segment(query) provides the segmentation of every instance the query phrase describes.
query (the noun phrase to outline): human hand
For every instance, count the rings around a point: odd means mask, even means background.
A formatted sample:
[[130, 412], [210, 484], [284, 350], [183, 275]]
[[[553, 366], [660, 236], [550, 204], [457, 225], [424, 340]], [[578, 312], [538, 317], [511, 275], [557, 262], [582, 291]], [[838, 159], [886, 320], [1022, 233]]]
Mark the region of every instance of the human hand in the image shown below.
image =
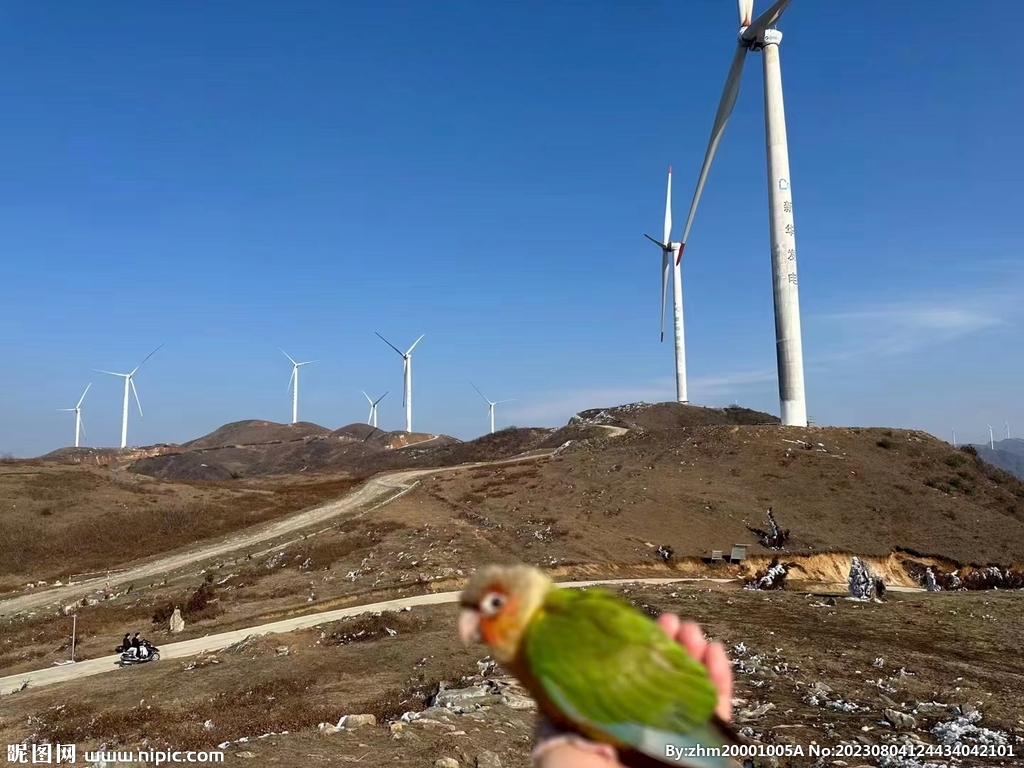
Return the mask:
[[[586, 740], [577, 735], [560, 731], [542, 716], [537, 728], [533, 753], [533, 765], [537, 768], [623, 768], [613, 747]], [[733, 676], [732, 667], [723, 645], [719, 642], [708, 643], [698, 623], [690, 621], [683, 622], [677, 615], [665, 613], [659, 617], [658, 623], [668, 636], [683, 646], [689, 654], [708, 668], [709, 676], [719, 695], [715, 713], [727, 723], [732, 719]]]

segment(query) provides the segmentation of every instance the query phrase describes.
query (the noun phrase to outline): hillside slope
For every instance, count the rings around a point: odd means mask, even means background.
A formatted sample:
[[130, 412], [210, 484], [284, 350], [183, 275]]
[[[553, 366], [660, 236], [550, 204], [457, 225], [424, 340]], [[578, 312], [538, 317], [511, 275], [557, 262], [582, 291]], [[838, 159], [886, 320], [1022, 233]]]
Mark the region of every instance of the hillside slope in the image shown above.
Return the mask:
[[771, 507], [782, 526], [792, 531], [787, 551], [803, 553], [842, 551], [883, 557], [898, 549], [970, 563], [1009, 563], [1020, 560], [1024, 547], [1024, 483], [926, 433], [900, 430], [761, 426], [677, 426], [669, 419], [665, 428], [635, 429], [621, 437], [569, 442], [552, 461], [521, 468], [482, 469], [430, 479], [399, 503], [419, 508], [418, 515], [453, 517], [475, 522], [479, 535], [505, 550], [516, 543], [507, 533], [548, 526], [536, 536], [559, 540], [553, 557], [579, 562], [609, 559], [626, 563], [653, 556], [649, 545], [670, 545], [677, 556], [708, 556], [713, 548], [728, 551], [733, 544], [748, 544], [750, 554], [765, 553], [752, 529], [764, 529], [766, 508]]

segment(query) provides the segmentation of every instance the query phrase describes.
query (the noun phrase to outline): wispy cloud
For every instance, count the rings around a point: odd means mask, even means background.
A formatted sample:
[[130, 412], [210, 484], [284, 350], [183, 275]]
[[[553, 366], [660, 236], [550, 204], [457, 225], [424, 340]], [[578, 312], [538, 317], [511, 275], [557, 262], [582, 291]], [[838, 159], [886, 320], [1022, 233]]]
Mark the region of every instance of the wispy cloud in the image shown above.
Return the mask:
[[816, 316], [811, 321], [821, 326], [828, 326], [837, 343], [828, 346], [809, 359], [809, 363], [829, 363], [858, 358], [904, 354], [923, 348], [975, 335], [984, 331], [1010, 324], [1013, 311], [1000, 311], [999, 307], [988, 309], [962, 305], [956, 306], [942, 301], [925, 304], [892, 304]]
[[[1020, 263], [988, 264], [1000, 278], [999, 286], [962, 286], [959, 295], [937, 295], [891, 302], [879, 300], [822, 314], [804, 316], [804, 339], [805, 367], [809, 375], [841, 368], [844, 362], [862, 365], [870, 359], [902, 355], [1019, 323], [1024, 317], [1024, 269]], [[662, 402], [675, 400], [674, 379], [641, 382], [635, 387], [606, 387], [547, 393], [542, 402], [506, 412], [515, 423], [561, 425], [579, 411], [634, 402]], [[746, 395], [777, 380], [777, 370], [772, 366], [743, 370], [724, 368], [721, 372], [688, 378], [690, 402], [707, 404], [729, 402], [737, 393]]]

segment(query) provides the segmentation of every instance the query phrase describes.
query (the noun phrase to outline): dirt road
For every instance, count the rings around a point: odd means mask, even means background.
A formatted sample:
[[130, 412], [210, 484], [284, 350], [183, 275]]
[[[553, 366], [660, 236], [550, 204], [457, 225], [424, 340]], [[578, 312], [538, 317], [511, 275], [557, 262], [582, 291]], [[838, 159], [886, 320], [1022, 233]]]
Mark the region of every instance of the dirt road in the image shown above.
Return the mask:
[[231, 553], [352, 513], [376, 501], [386, 503], [411, 490], [418, 478], [439, 473], [537, 460], [550, 457], [552, 450], [490, 462], [477, 462], [445, 467], [388, 472], [374, 476], [341, 498], [279, 520], [250, 528], [212, 543], [201, 543], [179, 552], [160, 555], [123, 570], [67, 585], [36, 590], [0, 602], [0, 617], [49, 605], [67, 605], [107, 586], [113, 587], [139, 580], [151, 580], [182, 567]]
[[[160, 648], [161, 659], [155, 663], [161, 663], [166, 660], [186, 657], [209, 651], [215, 651], [243, 640], [250, 635], [283, 633], [313, 627], [352, 616], [402, 608], [456, 602], [459, 591], [418, 595], [305, 615], [251, 627], [166, 645]], [[0, 678], [0, 695], [16, 692], [27, 682], [34, 688], [117, 670], [118, 655], [111, 655], [67, 665], [18, 674]], [[680, 578], [647, 578], [565, 582], [559, 586], [573, 588], [601, 584], [664, 584], [687, 581], [701, 581], [703, 579]], [[728, 582], [728, 578], [702, 581]], [[130, 674], [130, 670], [125, 670], [124, 674]]]
[[[298, 616], [283, 620], [166, 645], [160, 648], [161, 658], [157, 663], [217, 650], [241, 641], [251, 635], [274, 634], [309, 628], [357, 615], [418, 606], [433, 605], [455, 602], [460, 592], [430, 593]], [[32, 688], [63, 682], [116, 670], [119, 655], [111, 655], [67, 665], [12, 675], [0, 678], [0, 696], [16, 692], [27, 683]], [[729, 583], [735, 579], [679, 578], [610, 579], [558, 583], [561, 588], [575, 588], [597, 585], [636, 584], [659, 585], [686, 582], [702, 582]], [[903, 587], [889, 587], [894, 592], [920, 592], [925, 590]]]

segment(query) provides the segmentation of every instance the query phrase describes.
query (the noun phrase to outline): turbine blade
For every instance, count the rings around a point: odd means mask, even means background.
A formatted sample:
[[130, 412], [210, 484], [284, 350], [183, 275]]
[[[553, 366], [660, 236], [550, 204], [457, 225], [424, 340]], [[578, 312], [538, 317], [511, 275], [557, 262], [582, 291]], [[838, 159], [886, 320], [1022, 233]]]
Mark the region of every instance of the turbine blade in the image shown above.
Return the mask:
[[80, 407], [85, 398], [86, 394], [91, 386], [91, 383], [87, 385], [87, 386], [76, 406], [76, 409]]
[[671, 181], [672, 171], [670, 165], [668, 172], [668, 178], [664, 227], [664, 234], [663, 241], [666, 245], [670, 243], [670, 235], [672, 223], [671, 202]]
[[471, 380], [470, 382], [471, 386], [478, 392], [483, 399], [489, 403], [491, 403], [475, 385]]
[[318, 360], [312, 360], [314, 361], [309, 361], [297, 363], [294, 365], [298, 366], [302, 366], [312, 364], [320, 361]]
[[131, 373], [130, 375], [134, 375], [150, 357], [152, 357], [164, 344], [162, 343], [148, 355], [144, 359]]
[[652, 242], [658, 245], [663, 249], [667, 247], [667, 243], [662, 243], [649, 235], [645, 234], [643, 235]]
[[378, 400], [374, 402], [374, 406], [375, 406], [381, 402], [388, 393], [390, 391], [386, 391]]
[[56, 410], [63, 412], [66, 411], [74, 411], [77, 409], [73, 408], [61, 408]]
[[517, 399], [513, 398], [511, 399], [507, 399], [495, 402], [494, 405], [503, 403], [516, 401]]
[[741, 36], [744, 41], [751, 42], [755, 40], [767, 29], [774, 27], [789, 4], [792, 0], [778, 0], [770, 8], [751, 22], [743, 32]]
[[81, 429], [82, 435], [83, 437], [87, 437], [83, 419], [79, 416], [79, 425]]
[[364, 396], [372, 406], [373, 405], [373, 401], [370, 397], [364, 390], [363, 392]]
[[670, 261], [669, 250], [663, 250], [662, 269], [662, 286], [661, 309], [661, 341], [664, 342], [665, 328], [665, 320], [667, 301], [667, 294], [670, 266]]
[[288, 385], [286, 387], [286, 391], [290, 390], [292, 386], [292, 382], [296, 375], [297, 369], [297, 365], [293, 364], [292, 374], [289, 379]]
[[131, 388], [136, 400], [138, 408], [140, 412], [140, 417], [144, 418], [141, 405], [137, 391], [135, 387], [133, 378], [129, 377]]
[[97, 372], [101, 372], [107, 374], [123, 377], [129, 376], [129, 374], [119, 373], [98, 369], [91, 369]]
[[738, 46], [728, 73], [714, 122], [710, 138], [682, 236], [676, 263], [680, 262], [699, 201], [715, 154], [729, 118], [737, 100], [741, 82], [741, 76], [748, 48], [742, 44]]
[[738, 0], [739, 27], [745, 27], [751, 25], [753, 10], [753, 0]]
[[411, 354], [416, 345], [424, 338], [425, 334], [422, 334], [413, 344], [408, 350], [405, 354], [407, 355]]
[[296, 364], [295, 360], [292, 359], [283, 349], [279, 348], [279, 349], [289, 360], [294, 365]]
[[400, 355], [404, 356], [402, 352], [390, 342], [386, 339], [379, 333], [375, 332], [376, 335], [380, 338]]

